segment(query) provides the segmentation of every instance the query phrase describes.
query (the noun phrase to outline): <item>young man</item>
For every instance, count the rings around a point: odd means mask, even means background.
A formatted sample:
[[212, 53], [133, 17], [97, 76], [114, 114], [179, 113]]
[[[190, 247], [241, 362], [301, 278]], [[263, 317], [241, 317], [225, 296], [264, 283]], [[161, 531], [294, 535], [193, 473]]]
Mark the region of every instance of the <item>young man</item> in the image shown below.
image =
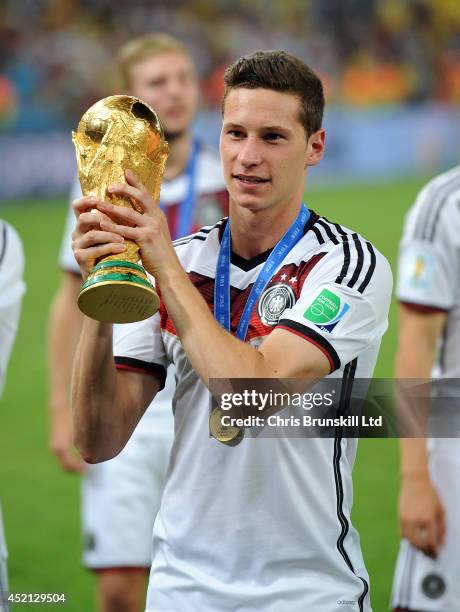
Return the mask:
[[[76, 444], [86, 461], [103, 461], [122, 450], [145, 406], [162, 385], [161, 377], [152, 376], [152, 363], [165, 367], [174, 360], [178, 377], [175, 398], [175, 434], [169, 471], [154, 531], [154, 551], [147, 605], [149, 611], [194, 610], [289, 610], [293, 612], [343, 612], [344, 602], [358, 610], [370, 610], [368, 580], [356, 532], [350, 522], [352, 493], [351, 472], [357, 441], [344, 439], [339, 429], [335, 438], [244, 437], [237, 445], [225, 445], [210, 435], [208, 382], [215, 378], [305, 378], [342, 377], [344, 391], [340, 409], [344, 409], [355, 376], [371, 377], [387, 318], [392, 276], [385, 258], [357, 234], [321, 218], [301, 205], [307, 170], [323, 157], [325, 133], [321, 126], [324, 103], [321, 81], [301, 60], [281, 51], [255, 53], [239, 60], [226, 71], [220, 151], [230, 202], [230, 216], [172, 246], [165, 218], [133, 173], [126, 172], [127, 185], [113, 185], [108, 191], [137, 199], [145, 214], [122, 210], [85, 197], [73, 202], [78, 219], [73, 251], [85, 277], [99, 255], [124, 251], [123, 240], [132, 236], [140, 246], [143, 264], [155, 279], [161, 295], [161, 310], [149, 320], [120, 327], [112, 349], [112, 326], [85, 318], [75, 362], [73, 392]], [[332, 331], [313, 322], [310, 307], [326, 300], [343, 306]], [[276, 284], [286, 307], [266, 310], [263, 305]], [[133, 360], [144, 366], [144, 373], [117, 370], [116, 364]], [[93, 207], [100, 211], [99, 224], [94, 225]], [[102, 399], [96, 403], [86, 389], [90, 388]]]
[[[148, 409], [135, 435], [119, 457], [106, 464], [88, 467], [73, 453], [69, 396], [71, 366], [81, 326], [81, 316], [76, 303], [82, 280], [80, 270], [71, 250], [71, 234], [75, 225], [75, 217], [71, 208], [59, 261], [63, 270], [63, 280], [53, 305], [50, 324], [51, 447], [65, 469], [85, 473], [82, 489], [82, 516], [85, 539], [84, 565], [97, 572], [100, 609], [104, 612], [137, 612], [144, 603], [146, 578], [151, 561], [151, 530], [158, 507], [173, 434], [173, 423], [171, 405], [174, 375], [171, 369], [168, 378], [168, 388], [156, 398], [154, 406]], [[227, 212], [228, 200], [218, 155], [191, 135], [191, 124], [197, 108], [198, 90], [196, 70], [184, 46], [174, 38], [163, 34], [155, 34], [133, 40], [121, 49], [118, 60], [122, 89], [144, 100], [154, 108], [160, 116], [169, 144], [169, 154], [164, 180], [161, 187], [161, 203], [164, 208], [172, 234], [177, 237], [190, 233], [205, 223], [214, 222]], [[78, 182], [74, 188], [74, 197], [82, 196]]]
[[[458, 350], [460, 339], [460, 297], [458, 286], [460, 263], [460, 213], [458, 205], [460, 194], [460, 166], [435, 178], [424, 187], [407, 215], [400, 250], [397, 296], [400, 303], [399, 338], [396, 366], [396, 378], [439, 379], [450, 379], [449, 384], [453, 389], [452, 397], [458, 397], [458, 380], [460, 373]], [[460, 609], [460, 570], [458, 562], [458, 550], [460, 546], [460, 522], [458, 516], [458, 508], [460, 501], [460, 446], [458, 438], [446, 439], [401, 439], [401, 492], [399, 506], [402, 540], [393, 584], [393, 605], [396, 610], [432, 612], [454, 612]], [[451, 430], [455, 434], [457, 430], [453, 422]]]
[[[5, 380], [7, 367], [11, 352], [18, 328], [23, 294], [25, 290], [25, 285], [23, 280], [24, 270], [24, 254], [21, 240], [12, 226], [0, 219], [0, 348], [0, 398], [2, 393]], [[7, 558], [7, 550], [3, 528], [2, 513], [0, 504], [0, 612], [8, 612], [10, 608], [8, 601]], [[2, 492], [0, 489], [0, 502]]]

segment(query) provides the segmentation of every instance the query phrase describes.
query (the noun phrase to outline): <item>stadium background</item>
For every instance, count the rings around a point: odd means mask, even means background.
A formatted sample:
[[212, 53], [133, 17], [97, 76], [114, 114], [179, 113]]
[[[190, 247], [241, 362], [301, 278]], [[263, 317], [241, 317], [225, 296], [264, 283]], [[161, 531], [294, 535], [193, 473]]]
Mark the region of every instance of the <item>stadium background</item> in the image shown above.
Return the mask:
[[[0, 411], [0, 491], [9, 548], [10, 589], [14, 592], [66, 592], [65, 610], [77, 612], [94, 610], [92, 577], [81, 568], [77, 477], [63, 473], [47, 449], [46, 344], [48, 306], [59, 279], [57, 256], [66, 210], [66, 190], [75, 170], [69, 132], [88, 105], [116, 88], [109, 66], [115, 50], [129, 37], [156, 30], [168, 31], [186, 42], [199, 66], [204, 106], [195, 128], [211, 142], [217, 143], [222, 74], [229, 61], [255, 49], [283, 48], [299, 55], [319, 71], [326, 84], [328, 145], [325, 162], [311, 172], [306, 201], [311, 208], [362, 233], [374, 242], [394, 266], [404, 213], [425, 181], [436, 172], [458, 163], [460, 140], [460, 4], [455, 0], [296, 0], [263, 2], [259, 0], [174, 0], [166, 3], [135, 0], [128, 4], [106, 0], [6, 0], [0, 8], [0, 216], [14, 224], [23, 239], [27, 259], [26, 276], [27, 288], [22, 318]], [[398, 484], [397, 445], [394, 440], [362, 440], [356, 466], [354, 520], [360, 532], [369, 573], [375, 612], [387, 610], [398, 535], [396, 512]], [[389, 329], [383, 341], [376, 376], [391, 377], [395, 346], [395, 309], [393, 303]]]

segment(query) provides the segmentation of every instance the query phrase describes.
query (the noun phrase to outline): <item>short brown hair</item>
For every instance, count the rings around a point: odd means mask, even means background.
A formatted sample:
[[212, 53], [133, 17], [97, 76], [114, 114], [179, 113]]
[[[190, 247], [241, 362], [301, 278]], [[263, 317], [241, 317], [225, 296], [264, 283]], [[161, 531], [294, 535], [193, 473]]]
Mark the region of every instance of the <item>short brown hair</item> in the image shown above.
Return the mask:
[[133, 65], [145, 58], [170, 52], [176, 52], [188, 55], [187, 49], [181, 41], [165, 33], [155, 33], [135, 38], [124, 44], [120, 49], [117, 55], [116, 65], [117, 67], [119, 85], [120, 89], [125, 89], [130, 87], [130, 71]]
[[304, 61], [286, 52], [277, 50], [275, 51], [259, 51], [243, 57], [239, 59], [226, 70], [224, 77], [224, 95], [222, 105], [223, 112], [225, 100], [229, 92], [235, 88], [244, 88], [253, 89], [260, 88], [295, 94], [300, 99], [300, 108], [299, 119], [308, 136], [321, 128], [325, 102], [322, 84], [318, 77]]

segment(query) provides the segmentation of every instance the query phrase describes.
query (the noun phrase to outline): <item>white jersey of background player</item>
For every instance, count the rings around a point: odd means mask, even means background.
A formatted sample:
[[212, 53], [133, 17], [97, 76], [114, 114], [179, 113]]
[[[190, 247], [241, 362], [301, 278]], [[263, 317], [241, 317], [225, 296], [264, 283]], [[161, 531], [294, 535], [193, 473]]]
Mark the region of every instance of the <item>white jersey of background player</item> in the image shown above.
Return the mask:
[[[12, 227], [0, 218], [0, 397], [3, 390], [8, 362], [18, 328], [22, 299], [25, 289], [23, 278], [24, 268], [24, 254], [21, 242], [18, 235]], [[10, 610], [6, 600], [8, 591], [8, 585], [6, 568], [7, 552], [3, 528], [1, 506], [0, 507], [0, 612]], [[0, 407], [0, 424], [1, 422], [1, 405]], [[2, 493], [0, 489], [0, 502]]]
[[[424, 187], [407, 215], [401, 243], [398, 270], [397, 296], [400, 303], [400, 325], [396, 375], [400, 378], [428, 379], [432, 377], [452, 379], [460, 380], [460, 166], [435, 178]], [[458, 552], [460, 548], [460, 440], [452, 439], [423, 439], [402, 440], [400, 519], [403, 538], [398, 558], [393, 589], [393, 606], [397, 609], [428, 612], [458, 612], [460, 608], [460, 565], [458, 561]]]
[[[135, 238], [140, 244], [144, 264], [157, 281], [161, 297], [161, 311], [147, 321], [118, 327], [112, 352], [112, 327], [86, 318], [74, 368], [73, 401], [78, 446], [85, 457], [97, 461], [114, 455], [124, 444], [134, 426], [138, 399], [146, 404], [162, 382], [148, 375], [174, 362], [178, 379], [174, 400], [175, 438], [160, 510], [154, 528], [154, 551], [147, 605], [149, 612], [198, 610], [202, 612], [235, 611], [342, 612], [346, 605], [362, 612], [370, 610], [368, 581], [357, 534], [350, 522], [352, 495], [351, 473], [357, 441], [345, 439], [339, 427], [334, 438], [320, 438], [245, 436], [234, 446], [223, 445], [209, 434], [209, 383], [212, 378], [340, 378], [342, 391], [338, 408], [347, 409], [355, 376], [371, 377], [387, 321], [392, 282], [388, 261], [367, 241], [352, 231], [303, 210], [301, 203], [308, 166], [317, 164], [323, 156], [325, 133], [321, 126], [324, 99], [321, 82], [301, 60], [281, 51], [255, 53], [238, 61], [227, 70], [220, 151], [230, 200], [230, 218], [172, 245], [163, 216], [132, 174], [126, 173], [130, 185], [112, 186], [113, 194], [131, 193], [145, 214], [97, 203], [97, 207], [115, 220], [114, 224], [101, 218], [97, 244], [87, 230], [93, 218], [85, 197], [73, 203], [79, 216], [74, 248], [84, 276], [98, 253], [115, 249], [114, 234]], [[104, 372], [97, 378], [83, 365], [91, 356], [104, 364]], [[133, 359], [145, 372], [116, 371], [116, 365]], [[218, 257], [230, 236], [234, 255]], [[221, 327], [211, 306], [225, 310]], [[235, 334], [237, 323], [247, 320], [247, 331]], [[102, 400], [95, 403], [88, 389], [95, 389]], [[258, 286], [257, 298], [248, 297], [252, 287]], [[111, 437], [102, 425], [110, 418]], [[262, 274], [264, 289], [254, 282]]]
[[[51, 322], [51, 375], [52, 446], [63, 467], [73, 471], [86, 472], [82, 489], [82, 514], [85, 545], [84, 561], [87, 567], [96, 570], [102, 611], [138, 612], [143, 602], [146, 577], [151, 560], [151, 534], [153, 522], [158, 507], [173, 434], [171, 399], [174, 386], [172, 371], [168, 377], [167, 389], [160, 394], [155, 403], [146, 413], [133, 437], [121, 455], [112, 461], [88, 468], [72, 451], [68, 395], [71, 363], [79, 332], [81, 317], [76, 304], [82, 276], [71, 251], [71, 236], [76, 217], [70, 209], [59, 263], [64, 273], [64, 280], [54, 303]], [[173, 234], [189, 233], [202, 224], [213, 222], [226, 213], [228, 200], [217, 153], [192, 138], [189, 130], [196, 108], [198, 94], [195, 68], [180, 42], [164, 35], [154, 35], [129, 42], [120, 52], [120, 68], [129, 92], [147, 101], [159, 113], [171, 148], [161, 189], [161, 200]], [[191, 226], [184, 228], [181, 219], [191, 211]], [[71, 198], [81, 195], [79, 184], [75, 183]], [[124, 367], [132, 369], [137, 367], [132, 363]]]

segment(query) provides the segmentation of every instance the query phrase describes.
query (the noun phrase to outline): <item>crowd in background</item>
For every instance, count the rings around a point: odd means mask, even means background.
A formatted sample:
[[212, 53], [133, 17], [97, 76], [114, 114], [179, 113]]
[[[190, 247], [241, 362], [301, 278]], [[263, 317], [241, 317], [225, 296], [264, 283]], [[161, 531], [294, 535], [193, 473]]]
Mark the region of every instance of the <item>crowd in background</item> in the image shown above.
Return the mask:
[[190, 49], [199, 67], [205, 107], [215, 107], [221, 100], [223, 71], [231, 60], [254, 50], [281, 48], [300, 56], [319, 72], [325, 83], [328, 103], [366, 107], [406, 103], [415, 104], [431, 101], [460, 105], [460, 2], [456, 0], [170, 0], [132, 0], [128, 3], [108, 0], [5, 0], [0, 5], [0, 128], [4, 131], [41, 131], [46, 129], [71, 127], [91, 103], [117, 89], [111, 68], [115, 52], [123, 42], [134, 36], [154, 31], [166, 31], [182, 39]]

